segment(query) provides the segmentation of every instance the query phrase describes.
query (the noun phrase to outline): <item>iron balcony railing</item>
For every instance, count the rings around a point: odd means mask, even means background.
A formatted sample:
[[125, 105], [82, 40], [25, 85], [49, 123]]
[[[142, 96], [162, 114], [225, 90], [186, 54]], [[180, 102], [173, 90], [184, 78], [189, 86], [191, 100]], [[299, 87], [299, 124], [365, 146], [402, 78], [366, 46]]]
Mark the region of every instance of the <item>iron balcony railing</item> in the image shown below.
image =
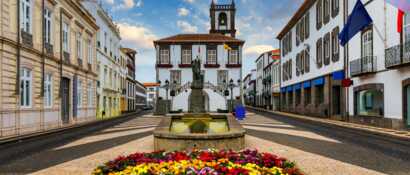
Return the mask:
[[372, 73], [377, 71], [377, 57], [375, 56], [367, 56], [351, 61], [350, 64], [350, 70], [351, 76], [358, 76], [363, 74]]
[[396, 66], [398, 66], [410, 63], [410, 42], [408, 42], [402, 45], [397, 45], [389, 48], [385, 50], [385, 64], [386, 68], [393, 68]]

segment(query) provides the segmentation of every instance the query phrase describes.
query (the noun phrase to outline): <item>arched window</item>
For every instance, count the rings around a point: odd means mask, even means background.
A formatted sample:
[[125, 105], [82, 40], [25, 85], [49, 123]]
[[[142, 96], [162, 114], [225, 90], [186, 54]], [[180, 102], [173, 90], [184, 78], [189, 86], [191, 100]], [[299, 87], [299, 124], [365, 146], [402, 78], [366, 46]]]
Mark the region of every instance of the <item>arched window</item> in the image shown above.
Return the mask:
[[221, 26], [226, 26], [227, 24], [227, 17], [226, 13], [222, 12], [219, 14], [218, 20], [219, 22], [220, 27]]

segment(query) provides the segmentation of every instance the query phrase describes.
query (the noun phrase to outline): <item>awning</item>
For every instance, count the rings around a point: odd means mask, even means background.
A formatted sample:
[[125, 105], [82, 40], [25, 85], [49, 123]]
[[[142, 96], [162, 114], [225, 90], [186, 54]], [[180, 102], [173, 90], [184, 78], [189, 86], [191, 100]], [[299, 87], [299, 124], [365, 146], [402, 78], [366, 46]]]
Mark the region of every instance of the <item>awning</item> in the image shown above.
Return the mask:
[[301, 88], [301, 84], [299, 83], [297, 84], [296, 84], [292, 87], [294, 87], [294, 90], [300, 90]]
[[320, 77], [320, 78], [315, 79], [312, 81], [314, 86], [317, 86], [324, 85], [325, 81], [324, 77]]
[[303, 83], [303, 88], [308, 89], [306, 88], [311, 88], [311, 82], [309, 81], [307, 81]]
[[293, 86], [288, 86], [287, 88], [287, 92], [292, 92], [293, 90]]
[[333, 72], [332, 75], [333, 80], [343, 80], [345, 78], [345, 74], [343, 70], [335, 72]]
[[286, 92], [286, 88], [284, 86], [282, 89], [281, 87], [281, 92], [284, 93]]

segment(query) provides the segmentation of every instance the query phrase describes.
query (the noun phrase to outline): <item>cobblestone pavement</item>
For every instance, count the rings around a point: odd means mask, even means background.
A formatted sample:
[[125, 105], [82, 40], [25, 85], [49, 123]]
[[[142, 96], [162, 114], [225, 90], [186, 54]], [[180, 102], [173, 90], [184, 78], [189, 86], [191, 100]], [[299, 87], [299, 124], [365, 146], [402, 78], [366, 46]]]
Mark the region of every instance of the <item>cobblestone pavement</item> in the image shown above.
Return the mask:
[[[353, 133], [341, 133], [347, 137], [335, 136], [337, 132], [330, 132], [318, 126], [311, 126], [300, 121], [284, 119], [276, 116], [267, 116], [252, 113], [242, 123], [247, 130], [246, 145], [249, 148], [259, 149], [260, 151], [269, 152], [285, 157], [295, 162], [306, 174], [319, 175], [335, 174], [352, 175], [395, 174], [393, 175], [409, 174], [410, 164], [408, 158], [396, 156], [383, 149], [376, 149], [378, 144], [389, 146], [387, 142], [376, 142], [372, 145], [367, 145], [360, 142], [353, 142], [349, 139]], [[160, 122], [161, 118], [147, 114], [98, 132], [91, 133], [83, 137], [55, 147], [43, 150], [31, 155], [18, 159], [0, 167], [0, 174], [89, 174], [97, 166], [120, 155], [126, 155], [135, 152], [143, 152], [152, 151], [153, 145], [153, 139], [152, 132], [156, 125]], [[361, 140], [369, 140], [361, 136], [356, 136]], [[395, 150], [395, 144], [391, 144], [391, 150]]]
[[[362, 136], [343, 132], [341, 137], [337, 131], [329, 131], [318, 126], [312, 126], [314, 129], [309, 128], [306, 123], [295, 121], [290, 122], [290, 119], [283, 119], [278, 116], [271, 116], [267, 117], [259, 114], [251, 114], [245, 120], [241, 122], [247, 130], [247, 147], [254, 148], [263, 151], [272, 152], [296, 162], [298, 166], [308, 174], [331, 174], [356, 175], [391, 174], [398, 175], [410, 174], [410, 163], [408, 157], [395, 156], [394, 151], [398, 145], [393, 143], [383, 142], [385, 148], [390, 146], [389, 150], [377, 148], [379, 143]], [[357, 137], [355, 138], [364, 142], [354, 142], [348, 137]]]

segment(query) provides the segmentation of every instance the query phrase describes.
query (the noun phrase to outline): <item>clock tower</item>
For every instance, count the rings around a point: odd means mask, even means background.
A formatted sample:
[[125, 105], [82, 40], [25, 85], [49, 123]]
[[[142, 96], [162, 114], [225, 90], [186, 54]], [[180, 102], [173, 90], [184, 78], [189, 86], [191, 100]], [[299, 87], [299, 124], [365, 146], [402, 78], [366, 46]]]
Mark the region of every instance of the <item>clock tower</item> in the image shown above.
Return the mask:
[[232, 0], [230, 4], [215, 4], [214, 0], [212, 0], [210, 10], [210, 19], [211, 25], [210, 33], [218, 33], [235, 38], [236, 34], [235, 23], [235, 15], [236, 9], [234, 0]]

